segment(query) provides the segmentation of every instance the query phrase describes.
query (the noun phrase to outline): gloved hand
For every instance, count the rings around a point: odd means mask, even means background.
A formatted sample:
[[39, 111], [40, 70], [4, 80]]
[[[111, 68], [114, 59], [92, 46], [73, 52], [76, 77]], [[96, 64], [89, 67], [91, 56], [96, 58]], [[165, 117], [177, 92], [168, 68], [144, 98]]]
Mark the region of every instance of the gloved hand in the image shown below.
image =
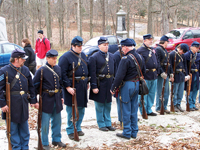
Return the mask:
[[161, 77], [164, 79], [168, 78], [167, 77], [167, 75], [164, 71], [162, 74], [161, 72]]
[[185, 76], [185, 80], [188, 81], [190, 79], [190, 75], [186, 75], [188, 76]]
[[170, 74], [170, 78], [173, 78], [175, 76], [172, 74]]

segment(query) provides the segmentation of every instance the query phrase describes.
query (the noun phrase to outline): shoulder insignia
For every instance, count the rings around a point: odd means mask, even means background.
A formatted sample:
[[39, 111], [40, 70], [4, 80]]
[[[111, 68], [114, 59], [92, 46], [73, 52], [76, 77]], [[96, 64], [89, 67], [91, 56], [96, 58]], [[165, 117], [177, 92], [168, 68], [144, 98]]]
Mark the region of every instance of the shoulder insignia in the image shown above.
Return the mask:
[[122, 59], [126, 59], [127, 57], [128, 56], [123, 56]]
[[4, 80], [4, 75], [3, 73], [0, 77], [0, 81]]

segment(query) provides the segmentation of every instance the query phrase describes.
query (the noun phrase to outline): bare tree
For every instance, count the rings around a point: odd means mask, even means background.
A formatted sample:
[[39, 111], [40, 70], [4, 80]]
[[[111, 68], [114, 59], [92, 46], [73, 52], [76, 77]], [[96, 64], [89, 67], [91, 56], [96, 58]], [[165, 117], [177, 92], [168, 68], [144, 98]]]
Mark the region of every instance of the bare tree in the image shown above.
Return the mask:
[[148, 34], [152, 34], [153, 36], [153, 23], [152, 10], [152, 0], [149, 0], [148, 7], [148, 18], [147, 31]]
[[51, 19], [50, 6], [50, 0], [46, 0], [46, 6], [45, 4], [46, 8], [46, 21], [47, 33], [47, 37], [51, 43], [52, 32], [51, 27]]
[[90, 0], [90, 39], [93, 38], [93, 0]]
[[22, 44], [21, 43], [21, 41], [23, 37], [23, 0], [18, 0], [16, 5], [18, 6], [17, 9], [17, 27], [18, 31], [17, 29], [18, 37], [18, 45]]
[[102, 34], [105, 35], [106, 34], [105, 23], [105, 0], [101, 0], [101, 4], [102, 14]]
[[78, 35], [82, 37], [82, 15], [81, 11], [82, 5], [81, 4], [81, 0], [77, 0], [77, 22], [78, 30], [77, 35]]

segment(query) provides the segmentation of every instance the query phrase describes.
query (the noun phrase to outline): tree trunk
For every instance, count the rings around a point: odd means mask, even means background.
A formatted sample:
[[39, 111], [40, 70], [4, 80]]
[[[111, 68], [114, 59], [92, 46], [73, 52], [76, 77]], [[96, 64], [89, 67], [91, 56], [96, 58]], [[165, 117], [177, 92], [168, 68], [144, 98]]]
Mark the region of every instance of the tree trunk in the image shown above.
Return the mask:
[[127, 38], [129, 38], [130, 24], [130, 17], [129, 19], [130, 15], [130, 0], [127, 0]]
[[77, 34], [82, 37], [82, 19], [81, 8], [82, 10], [81, 0], [77, 0], [77, 19], [78, 33]]
[[13, 25], [13, 33], [14, 43], [16, 43], [16, 26], [15, 28], [16, 24], [15, 26], [16, 19], [15, 21], [16, 15], [16, 11], [14, 6], [16, 6], [16, 0], [12, 0], [13, 8], [13, 17], [12, 21]]
[[17, 22], [17, 27], [18, 31], [17, 29], [18, 37], [18, 45], [21, 45], [21, 41], [23, 38], [23, 0], [18, 0], [17, 3], [18, 7], [17, 8], [17, 20], [18, 24]]
[[167, 0], [162, 0], [161, 3], [161, 12], [162, 20], [161, 33], [162, 35], [166, 34], [169, 30], [169, 24], [168, 13], [168, 9], [166, 8], [168, 8], [167, 4], [168, 6]]
[[47, 37], [51, 43], [52, 32], [51, 29], [51, 20], [50, 7], [50, 0], [46, 0], [46, 6], [45, 4], [46, 8], [46, 21], [47, 33]]
[[[2, 8], [4, 0], [0, 0], [0, 16], [2, 13]], [[14, 7], [13, 6], [13, 8], [14, 8]]]
[[147, 32], [148, 34], [152, 34], [153, 36], [153, 27], [152, 29], [153, 25], [153, 21], [152, 18], [153, 20], [152, 13], [152, 0], [149, 0], [148, 7], [148, 26], [147, 24], [148, 28], [147, 26]]
[[106, 31], [105, 30], [105, 0], [101, 0], [102, 16], [102, 33], [104, 36]]
[[93, 38], [93, 0], [90, 0], [90, 39]]
[[177, 11], [179, 10], [175, 9], [174, 13], [173, 17], [174, 15], [173, 22], [173, 28], [176, 29], [177, 27]]
[[37, 0], [37, 12], [39, 24], [39, 29], [43, 28], [42, 27], [41, 14], [41, 10], [40, 12], [41, 8], [41, 6], [40, 8], [41, 4], [40, 0]]
[[66, 5], [66, 10], [67, 8], [66, 13], [66, 44], [69, 45], [70, 43], [70, 37], [69, 39], [70, 35], [69, 28], [70, 23], [69, 16], [70, 15], [69, 12], [70, 14], [69, 7], [69, 0], [67, 0]]

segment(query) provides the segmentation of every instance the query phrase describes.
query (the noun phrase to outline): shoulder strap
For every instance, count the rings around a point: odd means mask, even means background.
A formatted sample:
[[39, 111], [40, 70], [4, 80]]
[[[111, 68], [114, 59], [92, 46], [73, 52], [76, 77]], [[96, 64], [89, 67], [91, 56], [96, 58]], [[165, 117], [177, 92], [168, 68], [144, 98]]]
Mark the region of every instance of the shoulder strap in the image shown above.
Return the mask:
[[109, 59], [109, 53], [107, 53], [107, 55], [106, 60], [104, 64], [101, 68], [98, 74], [101, 74], [105, 68], [107, 63], [108, 63]]
[[87, 62], [86, 64], [85, 59], [84, 61], [81, 57], [81, 54], [80, 56], [76, 54], [71, 50], [69, 51], [80, 59], [82, 60], [80, 61], [83, 61], [86, 65], [87, 67]]
[[43, 41], [44, 45], [46, 46], [45, 40], [46, 38], [44, 36]]
[[133, 54], [129, 54], [129, 55], [134, 61], [135, 62], [138, 74], [140, 77], [144, 78], [142, 73], [141, 70], [140, 66], [137, 60]]
[[[10, 89], [12, 89], [16, 83], [18, 78], [19, 78], [20, 76], [20, 74], [18, 71], [14, 79], [12, 81], [10, 85]], [[20, 73], [21, 72], [21, 66], [19, 69]], [[18, 76], [18, 77], [17, 79], [16, 77]]]
[[197, 54], [193, 57], [191, 65], [193, 65], [194, 61], [195, 62], [197, 55]]
[[[80, 64], [79, 60], [78, 63], [76, 67], [74, 69], [75, 69], [74, 72], [75, 71], [79, 68]], [[68, 73], [68, 77], [70, 77], [71, 76], [73, 72], [73, 69]]]
[[59, 80], [59, 77], [57, 73], [47, 65], [44, 66], [49, 69], [53, 74], [55, 74], [58, 78]]

